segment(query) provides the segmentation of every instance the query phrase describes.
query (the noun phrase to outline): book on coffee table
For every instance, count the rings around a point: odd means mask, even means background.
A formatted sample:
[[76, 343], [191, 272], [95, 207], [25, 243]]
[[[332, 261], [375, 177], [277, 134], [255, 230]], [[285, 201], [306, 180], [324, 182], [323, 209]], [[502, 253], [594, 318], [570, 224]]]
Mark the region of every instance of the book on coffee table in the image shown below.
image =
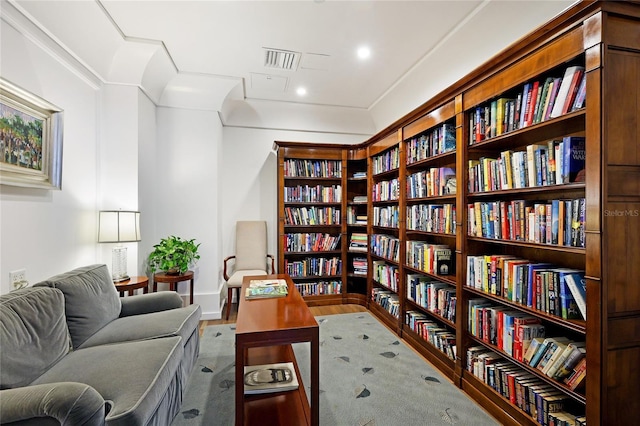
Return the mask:
[[277, 297], [282, 297], [288, 295], [288, 288], [285, 280], [279, 279], [275, 279], [273, 280], [251, 280], [245, 294], [246, 299], [264, 298]]
[[294, 366], [292, 362], [281, 363], [247, 366], [244, 367], [244, 394], [258, 394], [296, 390], [299, 385], [295, 372]]

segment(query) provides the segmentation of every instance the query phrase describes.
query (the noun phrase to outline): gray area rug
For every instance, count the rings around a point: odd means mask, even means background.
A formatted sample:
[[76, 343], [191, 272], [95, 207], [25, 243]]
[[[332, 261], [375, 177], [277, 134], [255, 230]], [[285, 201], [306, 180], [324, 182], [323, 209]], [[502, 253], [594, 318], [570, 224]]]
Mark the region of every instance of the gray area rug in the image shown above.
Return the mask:
[[[320, 326], [320, 418], [322, 426], [463, 425], [495, 425], [499, 424], [465, 394], [367, 312], [316, 317]], [[207, 326], [202, 339], [199, 358], [190, 378], [181, 411], [171, 425], [207, 425], [234, 425], [234, 367], [235, 357], [234, 352], [235, 324]], [[294, 346], [303, 382], [308, 385], [310, 344], [294, 344]]]

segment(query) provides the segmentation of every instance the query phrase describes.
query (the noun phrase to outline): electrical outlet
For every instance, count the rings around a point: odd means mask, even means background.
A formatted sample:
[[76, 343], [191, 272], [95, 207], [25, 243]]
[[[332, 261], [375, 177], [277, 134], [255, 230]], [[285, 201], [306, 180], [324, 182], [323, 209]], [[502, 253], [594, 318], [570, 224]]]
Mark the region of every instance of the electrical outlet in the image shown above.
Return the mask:
[[19, 270], [12, 271], [9, 273], [10, 277], [10, 283], [13, 287], [15, 289], [26, 287], [28, 285], [28, 281], [26, 279], [26, 269], [21, 269]]

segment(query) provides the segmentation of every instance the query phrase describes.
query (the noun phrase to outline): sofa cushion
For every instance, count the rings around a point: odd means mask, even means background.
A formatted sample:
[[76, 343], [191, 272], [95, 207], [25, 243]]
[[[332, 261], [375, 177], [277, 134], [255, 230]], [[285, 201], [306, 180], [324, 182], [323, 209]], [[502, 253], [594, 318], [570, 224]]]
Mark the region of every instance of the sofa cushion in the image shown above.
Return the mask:
[[120, 342], [150, 339], [172, 336], [181, 336], [184, 344], [195, 330], [197, 330], [201, 312], [200, 305], [191, 305], [187, 307], [168, 310], [119, 318], [111, 322], [86, 340], [80, 347], [81, 348]]
[[111, 407], [106, 419], [107, 425], [146, 425], [154, 415], [166, 393], [173, 391], [171, 386], [179, 372], [179, 367], [183, 353], [181, 337], [167, 337], [167, 338], [112, 344], [76, 350], [70, 353], [48, 371], [31, 384], [36, 385], [64, 381], [74, 381], [88, 384], [99, 392]]
[[2, 345], [0, 352], [0, 385], [2, 389], [19, 387], [29, 384], [55, 364], [71, 350], [71, 342], [65, 318], [65, 308], [63, 292], [49, 288], [26, 288], [0, 296], [0, 341]]
[[64, 293], [67, 322], [74, 348], [78, 347], [91, 336], [107, 324], [117, 318], [120, 314], [121, 306], [119, 295], [113, 283], [106, 265], [89, 265], [50, 278], [35, 285], [53, 287], [59, 289]]

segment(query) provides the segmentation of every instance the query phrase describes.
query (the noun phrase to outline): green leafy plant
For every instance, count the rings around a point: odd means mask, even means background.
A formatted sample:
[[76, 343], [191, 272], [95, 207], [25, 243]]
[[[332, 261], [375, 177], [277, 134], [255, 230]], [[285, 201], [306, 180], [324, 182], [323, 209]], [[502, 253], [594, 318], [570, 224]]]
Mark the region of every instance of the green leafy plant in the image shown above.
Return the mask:
[[175, 236], [170, 236], [166, 238], [162, 238], [159, 244], [154, 245], [154, 249], [149, 255], [148, 260], [149, 268], [153, 274], [157, 270], [169, 273], [175, 273], [184, 274], [194, 262], [195, 263], [200, 257], [198, 250], [200, 243], [196, 244], [195, 239], [185, 240]]

